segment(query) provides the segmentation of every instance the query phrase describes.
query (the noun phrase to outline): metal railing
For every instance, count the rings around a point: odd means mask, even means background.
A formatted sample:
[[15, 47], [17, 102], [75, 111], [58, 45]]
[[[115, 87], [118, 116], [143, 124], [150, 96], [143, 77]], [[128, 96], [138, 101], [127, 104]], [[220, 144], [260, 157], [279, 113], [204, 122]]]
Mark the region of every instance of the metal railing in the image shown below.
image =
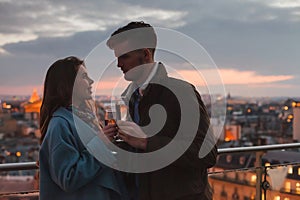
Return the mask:
[[[218, 149], [218, 154], [242, 153], [249, 152], [255, 152], [256, 158], [255, 165], [255, 169], [257, 178], [256, 187], [256, 198], [254, 199], [262, 199], [262, 177], [263, 173], [262, 162], [262, 157], [265, 152], [275, 150], [283, 150], [287, 149], [300, 148], [300, 143], [290, 143], [286, 144], [264, 145], [260, 146], [242, 147], [224, 148]], [[0, 172], [4, 171], [25, 170], [33, 170], [38, 169], [37, 163], [35, 162], [24, 162], [20, 163], [10, 163], [0, 164]]]
[[[264, 145], [259, 146], [243, 147], [222, 148], [218, 149], [218, 154], [238, 153], [249, 152], [264, 152], [272, 150], [279, 150], [296, 148], [300, 148], [300, 143], [286, 143], [288, 144], [284, 144]], [[37, 163], [35, 162], [24, 162], [20, 163], [8, 163], [0, 164], [0, 171], [6, 171], [21, 170], [25, 170], [38, 169]]]
[[266, 145], [256, 146], [246, 147], [242, 147], [224, 148], [218, 149], [218, 153], [220, 154], [233, 153], [250, 152], [255, 152], [260, 151], [265, 152], [263, 151], [278, 150], [289, 149], [296, 148], [300, 148], [300, 143], [288, 143], [286, 144], [282, 144]]
[[[255, 158], [255, 164], [256, 178], [257, 176], [256, 183], [256, 195], [255, 199], [257, 200], [261, 200], [263, 195], [262, 194], [262, 187], [263, 183], [262, 178], [263, 178], [262, 157], [265, 152], [273, 150], [282, 150], [296, 148], [300, 148], [300, 143], [287, 143], [289, 144], [284, 144], [264, 145], [258, 146], [244, 147], [240, 147], [228, 148], [218, 149], [218, 154], [235, 153], [255, 152], [256, 157]], [[266, 195], [264, 193], [264, 199], [266, 199]]]
[[0, 164], [0, 172], [2, 171], [6, 171], [23, 170], [31, 170], [38, 169], [37, 163], [35, 162], [22, 162], [20, 163], [8, 163]]

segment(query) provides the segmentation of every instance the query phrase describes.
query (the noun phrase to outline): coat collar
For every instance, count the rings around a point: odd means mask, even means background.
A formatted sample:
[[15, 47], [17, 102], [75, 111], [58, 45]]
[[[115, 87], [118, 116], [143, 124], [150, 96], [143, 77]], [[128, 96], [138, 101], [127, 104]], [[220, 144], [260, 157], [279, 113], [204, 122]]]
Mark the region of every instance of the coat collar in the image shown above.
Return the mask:
[[69, 121], [73, 119], [73, 115], [71, 111], [64, 107], [60, 107], [53, 113], [53, 117], [60, 117], [64, 118]]
[[[160, 61], [152, 71], [145, 83], [143, 85], [145, 85], [144, 89], [142, 85], [143, 92], [143, 95], [147, 95], [147, 94], [151, 87], [151, 84], [156, 83], [160, 83], [163, 79], [167, 78], [167, 72], [165, 67]], [[124, 102], [128, 105], [130, 99], [133, 93], [138, 87], [137, 83], [131, 82], [121, 95], [122, 98]]]

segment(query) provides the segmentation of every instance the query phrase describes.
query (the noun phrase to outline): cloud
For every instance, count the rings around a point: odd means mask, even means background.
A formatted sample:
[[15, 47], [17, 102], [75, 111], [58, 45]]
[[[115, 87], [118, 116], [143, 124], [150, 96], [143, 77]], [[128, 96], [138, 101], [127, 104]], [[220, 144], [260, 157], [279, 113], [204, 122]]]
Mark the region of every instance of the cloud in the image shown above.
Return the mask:
[[[290, 80], [295, 77], [291, 75], [261, 75], [254, 71], [241, 71], [234, 69], [219, 69], [218, 71], [220, 75], [224, 85], [249, 85], [266, 84], [284, 81]], [[220, 81], [216, 79], [215, 73], [218, 72], [215, 70], [205, 69], [200, 71], [200, 73], [195, 73], [195, 71], [189, 70], [176, 70], [176, 73], [169, 74], [170, 76], [181, 77], [195, 85], [200, 86], [204, 86], [207, 84], [207, 80], [209, 80], [209, 84], [215, 85], [220, 83]]]
[[167, 24], [167, 27], [177, 27], [185, 24], [181, 20], [187, 13], [183, 11], [176, 11], [165, 9], [149, 8], [139, 5], [127, 6], [127, 4], [122, 2], [105, 0], [100, 2], [96, 1], [61, 1], [57, 2], [53, 1], [43, 1], [37, 2], [33, 0], [29, 0], [25, 1], [20, 1], [16, 2], [12, 1], [1, 1], [0, 4], [0, 15], [1, 21], [6, 21], [0, 27], [0, 45], [1, 45], [23, 41], [30, 41], [42, 37], [62, 37], [70, 36], [77, 32], [94, 31], [104, 31], [115, 26], [120, 25], [129, 21], [143, 18], [149, 20], [153, 19], [160, 24]]
[[254, 71], [239, 71], [235, 69], [221, 69], [220, 72], [222, 78], [224, 82], [224, 84], [247, 84], [252, 85], [250, 84], [270, 83], [284, 81], [293, 79], [295, 77], [291, 75], [261, 75]]
[[79, 32], [75, 33], [71, 36], [59, 37], [42, 37], [35, 40], [4, 45], [3, 48], [5, 51], [10, 53], [14, 55], [38, 55], [60, 57], [65, 56], [72, 54], [83, 57], [87, 55], [92, 49], [106, 38], [108, 34], [107, 32], [93, 31], [89, 31], [87, 32]]
[[[214, 87], [223, 83], [226, 86], [245, 86], [255, 88], [274, 88], [289, 89], [294, 87], [290, 84], [281, 84], [280, 82], [291, 80], [295, 78], [293, 75], [261, 75], [256, 72], [252, 71], [241, 71], [234, 69], [218, 69], [218, 71], [210, 69], [204, 69], [198, 73], [192, 70], [175, 70], [169, 71], [169, 76], [181, 79], [189, 82], [198, 87], [207, 87], [207, 84], [212, 84], [208, 87], [212, 86]], [[110, 94], [111, 96], [113, 90], [115, 90], [116, 94], [120, 94], [124, 90], [129, 83], [123, 79], [123, 76], [109, 76], [111, 77], [104, 76], [101, 80], [94, 83], [94, 85], [96, 88], [97, 94]], [[219, 73], [222, 80], [216, 79], [215, 73]]]
[[[299, 59], [300, 27], [299, 0], [247, 0], [243, 1], [235, 0], [218, 1], [192, 0], [187, 1], [175, 0], [171, 3], [167, 1], [109, 0], [89, 0], [85, 1], [77, 0], [60, 0], [42, 1], [28, 0], [24, 1], [0, 0], [0, 50], [1, 68], [0, 82], [2, 87], [18, 87], [22, 85], [37, 85], [41, 83], [48, 66], [56, 59], [70, 55], [85, 56], [100, 42], [106, 38], [117, 28], [133, 20], [143, 20], [157, 27], [171, 28], [181, 32], [193, 38], [205, 48], [221, 70], [228, 70], [223, 73], [227, 82], [232, 81], [230, 88], [234, 87], [238, 91], [237, 87], [243, 88], [257, 85], [256, 89], [262, 92], [264, 87], [269, 93], [274, 92], [280, 93], [279, 89], [268, 90], [275, 84], [298, 87], [300, 78], [295, 77], [300, 74]], [[250, 81], [248, 84], [240, 83], [232, 78], [234, 74]], [[281, 89], [281, 94], [288, 94], [287, 90]], [[226, 75], [231, 73], [230, 69], [235, 71], [232, 76]], [[288, 92], [293, 93], [294, 89]]]
[[122, 92], [123, 91], [124, 91], [128, 84], [128, 82], [123, 79], [125, 78], [121, 77], [110, 77], [105, 79], [94, 83], [95, 91], [95, 95], [101, 95], [106, 94], [104, 95], [120, 96]]
[[299, 8], [300, 6], [300, 1], [298, 0], [274, 0], [270, 2], [269, 1], [269, 5], [273, 7], [284, 8]]
[[0, 49], [0, 55], [9, 55], [9, 54], [5, 49], [1, 48]]
[[32, 94], [33, 90], [36, 89], [38, 94], [42, 94], [43, 90], [43, 86], [40, 84], [38, 85], [29, 85], [9, 86], [11, 87], [4, 86], [0, 86], [0, 94], [3, 95], [28, 95]]
[[[300, 38], [300, 26], [293, 23], [275, 21], [269, 22], [245, 23], [227, 20], [224, 21], [212, 19], [207, 21], [202, 21], [190, 24], [178, 30], [193, 38], [205, 48], [219, 67], [226, 68], [230, 68], [234, 67], [243, 70], [250, 70], [257, 71], [264, 74], [268, 74], [271, 71], [276, 74], [286, 74], [290, 73], [294, 74], [299, 73], [299, 55], [298, 57]], [[197, 26], [199, 31], [195, 31]]]
[[19, 34], [6, 34], [0, 33], [0, 46], [4, 45], [8, 43], [14, 43], [27, 41], [34, 40], [38, 38], [38, 36], [30, 33], [28, 34], [29, 33]]
[[270, 88], [285, 89], [289, 89], [296, 88], [296, 86], [291, 84], [283, 84], [269, 83], [271, 84], [265, 83], [267, 84], [253, 84], [249, 85], [249, 87], [256, 88]]

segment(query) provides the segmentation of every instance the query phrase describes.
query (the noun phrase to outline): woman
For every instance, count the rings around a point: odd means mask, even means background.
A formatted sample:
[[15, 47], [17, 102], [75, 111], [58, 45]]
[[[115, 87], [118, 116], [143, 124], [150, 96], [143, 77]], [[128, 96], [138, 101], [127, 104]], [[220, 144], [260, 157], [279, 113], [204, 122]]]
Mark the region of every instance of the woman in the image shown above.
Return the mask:
[[[92, 100], [91, 86], [94, 82], [88, 76], [83, 61], [75, 57], [69, 57], [57, 61], [51, 65], [47, 72], [44, 84], [44, 92], [40, 115], [41, 139], [41, 146], [39, 158], [40, 174], [40, 200], [52, 199], [73, 200], [89, 200], [93, 199], [98, 200], [128, 200], [127, 192], [120, 174], [112, 169], [101, 163], [90, 154], [81, 140], [80, 135], [99, 131], [99, 126], [96, 122], [91, 107], [87, 102]], [[84, 133], [80, 133], [74, 123], [75, 118], [83, 123], [88, 124], [89, 129]]]

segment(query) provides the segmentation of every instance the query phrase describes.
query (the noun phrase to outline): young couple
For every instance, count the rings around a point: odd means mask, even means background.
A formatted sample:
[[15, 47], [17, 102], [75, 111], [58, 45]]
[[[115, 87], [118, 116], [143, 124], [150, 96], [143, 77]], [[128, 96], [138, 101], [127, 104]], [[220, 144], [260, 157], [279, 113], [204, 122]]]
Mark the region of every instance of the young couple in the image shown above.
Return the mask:
[[[92, 97], [91, 86], [94, 82], [89, 77], [84, 62], [76, 57], [69, 57], [57, 61], [51, 65], [47, 72], [44, 85], [43, 101], [40, 114], [41, 140], [40, 158], [39, 162], [40, 170], [40, 200], [48, 199], [113, 200], [197, 200], [201, 199], [206, 200], [212, 198], [209, 188], [207, 170], [215, 164], [217, 151], [213, 141], [209, 144], [211, 149], [205, 157], [200, 159], [198, 155], [201, 147], [207, 134], [210, 123], [208, 114], [199, 94], [191, 83], [169, 77], [163, 64], [154, 61], [154, 56], [156, 45], [156, 34], [152, 26], [143, 22], [132, 22], [120, 28], [113, 33], [107, 42], [107, 46], [114, 51], [117, 61], [117, 65], [122, 71], [126, 80], [131, 82], [122, 95], [129, 109], [131, 121], [119, 121], [115, 124], [103, 126], [99, 125], [96, 119]], [[109, 155], [109, 144], [117, 134], [134, 153], [151, 153], [163, 148], [172, 142], [179, 130], [182, 117], [180, 101], [172, 90], [181, 95], [189, 105], [190, 115], [200, 116], [196, 124], [195, 135], [192, 135], [193, 130], [186, 129], [178, 141], [179, 146], [187, 140], [191, 140], [188, 147], [178, 159], [164, 167], [143, 173], [125, 173], [114, 169], [106, 165], [95, 158], [84, 140], [80, 135], [84, 134], [91, 135], [98, 135], [103, 145], [103, 150], [108, 157], [114, 155]], [[166, 113], [166, 118], [162, 128], [154, 134], [148, 129], [142, 128], [149, 124], [159, 122], [160, 120], [151, 121], [149, 111], [152, 106], [157, 104], [163, 106]], [[84, 129], [78, 129], [79, 124], [88, 124], [83, 133], [78, 133]]]

